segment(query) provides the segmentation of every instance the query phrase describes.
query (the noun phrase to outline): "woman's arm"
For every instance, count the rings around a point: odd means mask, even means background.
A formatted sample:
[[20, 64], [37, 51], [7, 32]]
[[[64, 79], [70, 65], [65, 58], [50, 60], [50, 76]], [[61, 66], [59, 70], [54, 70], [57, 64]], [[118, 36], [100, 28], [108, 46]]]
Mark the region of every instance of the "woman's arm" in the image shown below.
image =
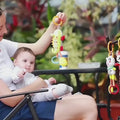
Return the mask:
[[[24, 47], [22, 46], [27, 47], [31, 48], [36, 55], [41, 54], [43, 54], [50, 44], [51, 42], [51, 37], [52, 39], [51, 35], [57, 28], [57, 27], [52, 21], [51, 23], [46, 31], [39, 40], [35, 43], [28, 44], [24, 43], [20, 43], [19, 42], [18, 47]], [[64, 13], [59, 12], [56, 16], [58, 16], [55, 20], [56, 23], [59, 23], [59, 19], [62, 20], [63, 24], [66, 20], [66, 17]]]
[[[12, 92], [7, 86], [4, 82], [5, 81], [0, 80], [0, 96], [8, 95], [18, 93], [24, 92], [28, 92], [33, 91], [40, 90], [40, 88], [47, 87], [47, 85], [43, 79], [39, 78], [36, 80], [31, 84], [25, 87], [18, 90]], [[25, 96], [21, 95], [19, 96], [11, 97], [0, 99], [0, 101], [9, 106], [12, 107], [16, 106], [24, 97]]]

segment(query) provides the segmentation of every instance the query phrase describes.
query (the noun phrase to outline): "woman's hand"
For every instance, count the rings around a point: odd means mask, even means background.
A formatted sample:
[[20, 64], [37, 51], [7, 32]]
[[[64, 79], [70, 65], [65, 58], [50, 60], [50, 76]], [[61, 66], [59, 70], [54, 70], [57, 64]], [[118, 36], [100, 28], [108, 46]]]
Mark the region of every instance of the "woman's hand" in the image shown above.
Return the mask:
[[60, 25], [60, 26], [64, 24], [66, 21], [66, 17], [65, 13], [58, 12], [56, 15], [56, 16], [53, 17], [53, 22], [56, 26]]

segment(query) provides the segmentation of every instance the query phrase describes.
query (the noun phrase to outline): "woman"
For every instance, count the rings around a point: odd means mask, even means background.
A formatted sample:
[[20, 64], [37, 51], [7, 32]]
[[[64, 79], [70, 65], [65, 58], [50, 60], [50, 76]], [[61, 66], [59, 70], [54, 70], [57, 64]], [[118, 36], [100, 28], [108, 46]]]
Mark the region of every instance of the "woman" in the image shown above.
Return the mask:
[[[65, 97], [61, 100], [50, 101], [46, 102], [41, 102], [33, 103], [35, 107], [37, 113], [39, 117], [39, 119], [44, 120], [97, 120], [97, 109], [96, 104], [93, 98], [89, 96], [85, 95], [72, 95]], [[37, 42], [29, 44], [25, 43], [18, 43], [3, 39], [4, 34], [7, 34], [6, 23], [6, 19], [5, 12], [0, 9], [0, 72], [1, 73], [5, 71], [8, 67], [13, 68], [13, 64], [10, 58], [14, 55], [15, 51], [20, 47], [28, 47], [34, 51], [35, 55], [36, 55], [44, 53], [45, 51], [48, 47], [51, 42], [51, 33], [53, 33], [57, 28], [57, 27], [52, 21], [51, 23], [47, 30], [43, 35]], [[14, 93], [25, 92], [30, 91], [39, 90], [41, 86], [45, 86], [42, 79], [40, 79], [36, 81], [32, 84], [30, 85], [15, 91], [11, 91], [3, 81], [1, 75], [0, 73], [0, 75], [0, 96], [6, 95]], [[6, 115], [25, 97], [21, 95], [21, 96], [12, 97], [1, 99], [0, 100], [0, 120], [3, 120]], [[31, 120], [32, 116], [27, 105], [25, 106], [23, 106], [23, 107], [14, 118], [13, 120], [24, 120], [28, 119]], [[55, 16], [58, 16], [55, 20], [56, 23], [59, 23], [59, 19], [63, 21], [63, 23], [65, 22], [66, 18], [65, 14], [60, 12]]]

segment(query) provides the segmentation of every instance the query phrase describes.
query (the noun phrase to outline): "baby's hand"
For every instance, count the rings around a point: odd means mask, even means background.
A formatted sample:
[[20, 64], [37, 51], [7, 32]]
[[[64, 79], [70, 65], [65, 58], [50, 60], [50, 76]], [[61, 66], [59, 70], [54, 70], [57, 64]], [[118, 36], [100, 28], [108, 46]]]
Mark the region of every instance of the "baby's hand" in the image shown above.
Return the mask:
[[15, 67], [13, 70], [12, 75], [11, 76], [14, 83], [17, 83], [23, 79], [26, 72], [26, 70], [24, 69], [18, 68], [20, 67]]
[[24, 76], [26, 72], [23, 68], [17, 75], [19, 78], [24, 78]]
[[56, 79], [52, 77], [48, 79], [48, 80], [51, 85], [56, 83]]

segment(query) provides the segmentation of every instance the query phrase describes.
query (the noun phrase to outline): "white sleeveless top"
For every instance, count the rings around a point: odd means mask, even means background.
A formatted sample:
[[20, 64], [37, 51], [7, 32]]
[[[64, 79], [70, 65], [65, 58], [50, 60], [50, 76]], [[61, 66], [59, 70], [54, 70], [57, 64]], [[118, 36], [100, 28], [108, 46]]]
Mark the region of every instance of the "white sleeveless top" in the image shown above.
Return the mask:
[[14, 42], [4, 39], [1, 41], [0, 42], [0, 79], [4, 81], [8, 86], [11, 90], [15, 90], [15, 86], [13, 83], [12, 84], [9, 76], [11, 72], [11, 71], [14, 67], [13, 63], [10, 58], [13, 56], [18, 47], [18, 43]]

